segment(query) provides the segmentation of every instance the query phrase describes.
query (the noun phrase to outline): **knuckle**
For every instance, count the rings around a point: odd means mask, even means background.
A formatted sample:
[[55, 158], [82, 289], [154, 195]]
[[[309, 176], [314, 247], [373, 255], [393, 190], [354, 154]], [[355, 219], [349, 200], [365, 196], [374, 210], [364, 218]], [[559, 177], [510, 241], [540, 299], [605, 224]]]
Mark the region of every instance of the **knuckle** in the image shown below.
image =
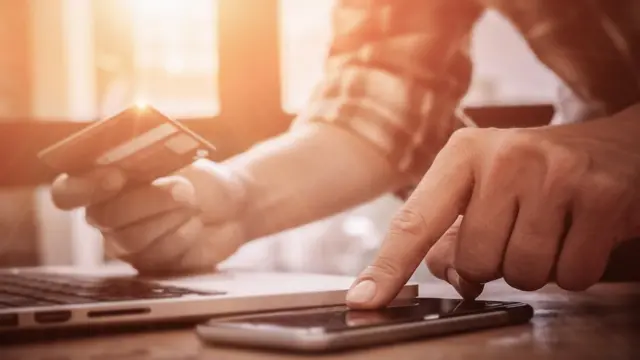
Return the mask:
[[417, 211], [407, 208], [402, 208], [394, 217], [390, 225], [390, 232], [397, 235], [404, 236], [408, 235], [414, 237], [421, 237], [425, 233], [426, 223], [423, 216]]
[[482, 138], [482, 133], [488, 131], [487, 129], [469, 128], [461, 128], [453, 133], [446, 144], [445, 149], [453, 150], [461, 154], [468, 154], [471, 148], [477, 143], [478, 139]]
[[467, 281], [475, 283], [485, 283], [494, 280], [498, 277], [498, 269], [499, 265], [486, 261], [474, 258], [464, 261], [460, 261], [457, 256], [454, 267], [460, 276]]
[[449, 141], [453, 144], [468, 144], [476, 141], [480, 132], [482, 131], [481, 129], [469, 127], [465, 127], [455, 131], [451, 136]]
[[589, 191], [595, 198], [594, 200], [606, 204], [616, 204], [623, 200], [630, 192], [631, 187], [629, 182], [622, 176], [616, 176], [610, 173], [597, 173], [592, 175], [590, 181], [591, 185]]
[[622, 176], [618, 177], [612, 174], [606, 173], [599, 173], [595, 174], [591, 174], [588, 178], [584, 179], [582, 185], [576, 195], [576, 201], [578, 206], [585, 211], [592, 217], [602, 217], [598, 221], [621, 221], [632, 205], [633, 199], [632, 195], [636, 191], [627, 179]]
[[575, 195], [584, 176], [590, 166], [590, 157], [583, 152], [571, 149], [551, 143], [547, 141], [545, 158], [546, 166], [544, 180], [541, 191], [544, 196], [552, 196], [564, 203], [568, 202]]
[[523, 160], [530, 161], [535, 159], [535, 155], [538, 151], [539, 143], [534, 136], [519, 130], [506, 130], [497, 145], [493, 155], [493, 165], [497, 168], [510, 168], [514, 166], [520, 166], [523, 164]]
[[590, 167], [590, 159], [588, 155], [583, 152], [552, 144], [548, 144], [547, 159], [548, 167], [547, 171], [549, 175], [556, 177], [578, 176], [583, 174]]

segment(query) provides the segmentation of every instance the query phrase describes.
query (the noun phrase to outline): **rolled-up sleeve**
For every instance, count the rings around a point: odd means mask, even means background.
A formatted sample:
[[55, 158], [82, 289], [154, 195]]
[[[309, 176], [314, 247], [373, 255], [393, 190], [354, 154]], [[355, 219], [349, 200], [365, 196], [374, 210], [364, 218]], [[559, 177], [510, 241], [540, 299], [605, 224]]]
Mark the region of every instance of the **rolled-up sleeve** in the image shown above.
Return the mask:
[[432, 160], [454, 130], [463, 126], [456, 115], [456, 110], [470, 83], [472, 66], [469, 57], [470, 33], [483, 8], [471, 0], [338, 0], [333, 11], [333, 37], [326, 65], [326, 75], [315, 91], [304, 111], [296, 119], [294, 127], [313, 122], [323, 122], [344, 128], [371, 144], [386, 157], [398, 170], [419, 179], [431, 164]]

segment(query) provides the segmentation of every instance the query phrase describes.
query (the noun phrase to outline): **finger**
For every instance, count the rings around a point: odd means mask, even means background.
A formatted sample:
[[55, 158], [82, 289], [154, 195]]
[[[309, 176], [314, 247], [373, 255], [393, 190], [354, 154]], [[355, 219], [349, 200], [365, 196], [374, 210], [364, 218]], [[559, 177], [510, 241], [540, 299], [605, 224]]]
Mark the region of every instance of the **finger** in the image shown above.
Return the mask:
[[488, 183], [488, 179], [477, 184], [460, 227], [460, 232], [455, 256], [454, 267], [460, 276], [470, 282], [479, 283], [485, 283], [501, 277], [500, 270], [505, 250], [515, 219], [518, 207], [515, 193], [505, 191], [505, 185], [503, 181], [493, 184]]
[[466, 152], [460, 152], [458, 146], [447, 147], [437, 156], [429, 170], [407, 202], [393, 220], [389, 231], [373, 264], [362, 272], [347, 296], [347, 303], [354, 308], [370, 309], [384, 306], [394, 298], [433, 245], [453, 223], [464, 208], [473, 184], [472, 161]]
[[428, 252], [425, 258], [425, 263], [432, 275], [439, 279], [447, 281], [447, 270], [452, 267], [454, 261], [456, 244], [458, 240], [459, 228], [463, 217], [459, 216], [455, 222], [431, 248]]
[[180, 241], [182, 248], [164, 252], [166, 256], [156, 256], [152, 257], [146, 255], [156, 254], [162, 251], [159, 247], [168, 242], [177, 240], [175, 235], [166, 236], [166, 243], [164, 239], [158, 242], [158, 248], [147, 252], [131, 260], [132, 264], [142, 273], [148, 274], [208, 272], [214, 270], [217, 264], [235, 252], [242, 243], [242, 229], [238, 223], [229, 223], [222, 226], [206, 226], [202, 229], [201, 224], [192, 226], [189, 230], [185, 229], [178, 238], [188, 237], [188, 241]]
[[244, 186], [236, 176], [226, 168], [208, 160], [198, 160], [191, 165], [180, 171], [175, 177], [180, 178], [189, 183], [193, 186], [195, 198], [195, 203], [202, 212], [203, 220], [208, 223], [215, 222], [219, 223], [230, 220], [235, 216], [242, 206], [242, 201], [245, 197]]
[[560, 244], [565, 234], [565, 220], [568, 211], [567, 204], [553, 199], [556, 197], [546, 198], [539, 198], [534, 195], [521, 202], [519, 213], [505, 253], [502, 269], [502, 274], [508, 284], [515, 288], [526, 291], [533, 291], [542, 288], [550, 279], [552, 275], [552, 270], [559, 251]]
[[102, 232], [106, 242], [117, 244], [116, 248], [121, 249], [122, 254], [128, 254], [128, 256], [134, 256], [139, 253], [145, 251], [153, 243], [158, 239], [168, 234], [176, 231], [193, 217], [193, 211], [186, 209], [178, 209], [163, 213], [148, 219], [112, 232]]
[[185, 271], [209, 271], [215, 269], [216, 265], [230, 256], [243, 244], [244, 235], [242, 225], [236, 222], [231, 222], [221, 226], [210, 226], [206, 227], [196, 243], [178, 260], [179, 267]]
[[582, 179], [581, 186], [575, 186], [580, 191], [574, 196], [571, 211], [571, 226], [564, 242], [556, 267], [556, 281], [559, 286], [568, 290], [583, 290], [599, 281], [603, 275], [610, 256], [615, 245], [622, 236], [628, 219], [629, 189], [629, 184], [608, 173], [594, 173]]
[[615, 242], [616, 233], [614, 232], [615, 226], [610, 226], [616, 222], [604, 211], [596, 211], [582, 207], [573, 207], [571, 226], [564, 241], [556, 267], [556, 283], [562, 288], [573, 291], [580, 291], [586, 289], [600, 280], [604, 273]]
[[51, 192], [52, 199], [55, 205], [60, 209], [67, 210], [99, 203], [116, 195], [122, 190], [127, 180], [124, 173], [115, 168], [100, 168], [81, 176], [72, 176], [65, 174], [58, 176], [54, 181], [52, 185]]
[[451, 284], [462, 297], [466, 299], [475, 299], [480, 295], [484, 288], [483, 284], [469, 282], [460, 277], [454, 267], [455, 253], [458, 239], [460, 223], [463, 217], [459, 217], [458, 219], [433, 246], [426, 255], [425, 262], [429, 270], [434, 276]]
[[183, 225], [159, 238], [150, 244], [145, 250], [123, 259], [130, 263], [142, 273], [161, 273], [174, 272], [182, 268], [179, 263], [179, 259], [187, 252], [205, 235], [204, 230], [204, 225], [199, 217], [192, 217], [183, 224]]
[[86, 213], [87, 221], [92, 225], [103, 230], [118, 230], [154, 216], [178, 209], [192, 208], [190, 201], [194, 197], [192, 185], [182, 179], [169, 179], [169, 180], [135, 188], [108, 201], [88, 207]]

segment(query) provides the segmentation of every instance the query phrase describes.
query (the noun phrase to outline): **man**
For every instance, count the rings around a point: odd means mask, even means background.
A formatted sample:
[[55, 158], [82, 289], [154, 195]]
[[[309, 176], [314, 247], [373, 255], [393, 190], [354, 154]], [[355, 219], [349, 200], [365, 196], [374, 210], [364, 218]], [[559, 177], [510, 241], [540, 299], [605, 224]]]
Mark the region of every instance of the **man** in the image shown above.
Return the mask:
[[[640, 235], [640, 81], [640, 8], [637, 1], [477, 0], [346, 0], [338, 2], [334, 15], [334, 34], [326, 75], [310, 103], [291, 130], [219, 165], [200, 161], [178, 174], [125, 193], [120, 191], [127, 180], [116, 169], [102, 169], [81, 177], [60, 176], [53, 185], [53, 198], [61, 209], [87, 207], [87, 220], [103, 232], [108, 252], [143, 271], [198, 271], [212, 268], [249, 240], [316, 220], [389, 192], [419, 185], [394, 219], [376, 261], [362, 273], [349, 293], [348, 304], [359, 309], [385, 306], [424, 258], [434, 275], [451, 283], [464, 297], [475, 298], [482, 290], [482, 284], [501, 277], [518, 289], [535, 290], [552, 280], [567, 290], [583, 290], [600, 279], [612, 249], [624, 241]], [[471, 67], [468, 51], [471, 28], [487, 7], [496, 9], [513, 22], [542, 61], [562, 79], [581, 106], [562, 112], [567, 123], [586, 119], [594, 121], [533, 129], [464, 129], [455, 107], [469, 86]]]

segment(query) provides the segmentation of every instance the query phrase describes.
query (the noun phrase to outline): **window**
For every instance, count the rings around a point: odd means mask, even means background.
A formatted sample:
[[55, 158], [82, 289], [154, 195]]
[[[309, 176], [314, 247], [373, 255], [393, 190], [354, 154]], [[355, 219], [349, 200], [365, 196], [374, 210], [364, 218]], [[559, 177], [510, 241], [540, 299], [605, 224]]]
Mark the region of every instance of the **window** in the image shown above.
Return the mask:
[[85, 120], [105, 117], [119, 111], [137, 101], [146, 101], [172, 117], [192, 117], [213, 116], [219, 113], [218, 87], [217, 0], [63, 0], [41, 1], [29, 1], [33, 53], [31, 57], [34, 80], [31, 115], [37, 118], [55, 118]]
[[289, 113], [296, 113], [305, 105], [314, 87], [321, 79], [323, 72], [325, 58], [331, 38], [330, 14], [335, 1], [325, 0], [280, 0], [281, 33], [281, 53], [283, 104], [283, 109]]
[[[464, 104], [475, 106], [509, 104], [544, 103], [552, 101], [558, 81], [555, 76], [542, 66], [528, 48], [525, 42], [508, 22], [495, 12], [489, 11], [478, 23], [475, 30], [473, 48], [474, 71], [473, 80]], [[319, 0], [281, 0], [281, 37], [283, 96], [283, 107], [286, 112], [296, 113], [304, 106], [314, 86], [322, 78], [323, 64], [331, 38], [331, 10], [335, 1]]]
[[217, 90], [217, 15], [217, 4], [211, 0], [132, 0], [131, 4], [133, 16], [134, 71], [133, 75], [134, 97], [156, 105], [160, 110], [172, 115], [181, 117], [211, 115], [217, 114], [219, 110]]
[[[110, 13], [115, 17], [119, 13], [130, 14], [130, 23], [129, 42], [132, 48], [119, 58], [120, 66], [111, 71], [108, 82], [102, 96], [102, 113], [113, 113], [136, 101], [148, 102], [170, 116], [177, 117], [212, 116], [219, 112], [217, 77], [218, 67], [217, 32], [217, 5], [215, 0], [132, 0], [120, 4], [120, 8]], [[110, 56], [103, 56], [102, 63], [108, 63]], [[103, 36], [110, 36], [108, 32], [102, 32]], [[98, 39], [108, 42], [113, 39]]]
[[495, 11], [489, 11], [479, 21], [476, 27], [473, 40], [472, 55], [474, 62], [474, 71], [472, 83], [464, 103], [470, 106], [480, 106], [508, 104], [512, 105], [541, 104], [552, 102], [559, 82], [556, 76], [542, 65], [528, 47], [526, 42], [509, 22]]

